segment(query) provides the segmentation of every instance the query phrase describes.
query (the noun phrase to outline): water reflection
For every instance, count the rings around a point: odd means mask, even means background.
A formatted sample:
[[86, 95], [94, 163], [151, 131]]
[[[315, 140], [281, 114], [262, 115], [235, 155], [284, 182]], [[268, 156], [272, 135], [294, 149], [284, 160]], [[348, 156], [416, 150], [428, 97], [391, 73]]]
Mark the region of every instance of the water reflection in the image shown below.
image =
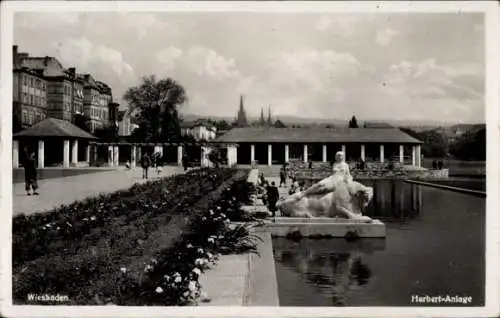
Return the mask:
[[372, 271], [363, 259], [364, 255], [385, 249], [385, 239], [366, 239], [350, 242], [343, 239], [315, 240], [304, 239], [297, 242], [291, 241], [285, 238], [275, 238], [273, 242], [275, 260], [281, 266], [297, 272], [308, 285], [313, 286], [324, 296], [330, 299], [330, 303], [321, 305], [347, 306], [350, 293], [368, 284], [372, 276]]
[[416, 306], [411, 301], [411, 295], [437, 295], [452, 294], [472, 296], [472, 306], [484, 306], [485, 260], [485, 226], [486, 204], [485, 198], [397, 181], [360, 181], [374, 188], [374, 197], [364, 214], [383, 221], [386, 225], [387, 239], [361, 239], [351, 243], [343, 239], [303, 240], [296, 242], [282, 238], [274, 238], [273, 243], [276, 265], [276, 272], [281, 306]]
[[373, 218], [381, 219], [385, 221], [390, 221], [394, 222], [411, 220], [417, 218], [420, 214], [422, 210], [422, 187], [417, 185], [398, 181], [361, 181], [364, 185], [372, 186], [374, 190], [373, 200], [366, 209], [365, 214]]

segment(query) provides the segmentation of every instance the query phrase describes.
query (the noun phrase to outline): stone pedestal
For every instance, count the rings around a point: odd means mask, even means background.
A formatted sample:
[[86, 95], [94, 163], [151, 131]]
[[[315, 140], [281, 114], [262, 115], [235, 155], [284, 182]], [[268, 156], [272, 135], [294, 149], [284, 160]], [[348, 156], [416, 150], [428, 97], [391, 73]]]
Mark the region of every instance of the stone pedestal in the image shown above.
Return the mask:
[[19, 168], [19, 141], [15, 140], [13, 140], [12, 147], [12, 156], [13, 168]]
[[73, 166], [76, 166], [78, 162], [78, 140], [74, 140], [72, 144], [72, 153], [71, 162]]
[[268, 221], [265, 226], [270, 231], [272, 236], [279, 237], [286, 237], [290, 235], [295, 235], [305, 237], [317, 236], [318, 237], [333, 237], [366, 238], [384, 238], [386, 234], [385, 224], [377, 220], [372, 220], [372, 223], [367, 223], [360, 221], [348, 219], [332, 218], [326, 218], [322, 217], [316, 218], [304, 218], [282, 217], [277, 217], [272, 221]]
[[44, 168], [44, 142], [43, 140], [39, 140], [38, 143], [38, 168]]
[[63, 153], [63, 167], [65, 168], [69, 168], [70, 164], [70, 141], [68, 140], [64, 140]]

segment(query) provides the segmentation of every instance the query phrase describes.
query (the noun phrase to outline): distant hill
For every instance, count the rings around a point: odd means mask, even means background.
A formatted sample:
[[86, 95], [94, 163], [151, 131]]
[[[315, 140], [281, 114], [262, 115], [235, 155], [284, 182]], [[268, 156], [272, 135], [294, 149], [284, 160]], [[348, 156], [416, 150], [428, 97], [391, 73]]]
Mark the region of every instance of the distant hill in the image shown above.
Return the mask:
[[[486, 124], [476, 123], [452, 123], [443, 121], [421, 120], [423, 121], [400, 120], [374, 120], [367, 118], [358, 118], [358, 126], [362, 127], [364, 122], [387, 124], [396, 127], [405, 127], [417, 131], [422, 131], [435, 129], [441, 127], [449, 127], [453, 126], [462, 127], [478, 127]], [[348, 120], [331, 119], [321, 118], [306, 118], [291, 116], [273, 116], [273, 121], [278, 120], [278, 119], [288, 126], [292, 125], [311, 126], [320, 126], [329, 125], [341, 127], [347, 127], [348, 123]], [[210, 118], [216, 120], [224, 120], [230, 123], [234, 121], [234, 116], [226, 117], [228, 116], [202, 116], [194, 114], [182, 114], [185, 121], [193, 121], [200, 118]], [[260, 119], [257, 117], [249, 117], [248, 122], [255, 122]]]

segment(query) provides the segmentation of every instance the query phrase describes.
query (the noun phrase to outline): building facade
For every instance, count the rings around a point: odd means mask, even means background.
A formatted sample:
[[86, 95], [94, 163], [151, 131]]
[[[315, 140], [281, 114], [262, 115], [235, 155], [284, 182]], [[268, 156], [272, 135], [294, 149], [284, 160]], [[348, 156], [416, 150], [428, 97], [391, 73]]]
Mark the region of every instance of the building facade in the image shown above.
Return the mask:
[[132, 132], [132, 130], [131, 115], [129, 111], [119, 111], [117, 121], [118, 119], [118, 135], [121, 136], [130, 136]]
[[208, 141], [216, 138], [216, 128], [211, 125], [200, 123], [194, 123], [189, 122], [185, 123], [181, 123], [181, 135], [186, 136], [188, 135], [193, 137], [196, 140], [204, 140]]
[[90, 74], [77, 74], [74, 67], [66, 69], [56, 58], [48, 56], [42, 57], [32, 57], [28, 53], [18, 52], [18, 47], [14, 44], [13, 49], [13, 112], [19, 119], [23, 128], [29, 127], [49, 117], [74, 122], [76, 114], [83, 114], [89, 116], [90, 120], [89, 125], [93, 133], [96, 128], [103, 127], [108, 120], [108, 104], [113, 101], [111, 88], [103, 82], [96, 81]]

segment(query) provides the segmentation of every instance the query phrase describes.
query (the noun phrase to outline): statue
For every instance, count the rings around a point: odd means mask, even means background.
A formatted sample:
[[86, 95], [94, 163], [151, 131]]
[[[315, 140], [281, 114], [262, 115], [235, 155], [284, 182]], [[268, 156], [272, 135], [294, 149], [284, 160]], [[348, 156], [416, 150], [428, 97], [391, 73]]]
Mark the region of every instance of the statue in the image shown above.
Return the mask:
[[282, 201], [278, 202], [277, 206], [283, 216], [294, 217], [304, 217], [308, 218], [319, 217], [345, 218], [359, 220], [366, 222], [372, 222], [371, 218], [362, 215], [362, 213], [373, 197], [373, 188], [366, 186], [353, 180], [349, 172], [349, 168], [347, 164], [344, 160], [344, 155], [341, 151], [336, 154], [336, 162], [333, 168], [333, 174], [313, 185], [304, 191], [293, 194]]

